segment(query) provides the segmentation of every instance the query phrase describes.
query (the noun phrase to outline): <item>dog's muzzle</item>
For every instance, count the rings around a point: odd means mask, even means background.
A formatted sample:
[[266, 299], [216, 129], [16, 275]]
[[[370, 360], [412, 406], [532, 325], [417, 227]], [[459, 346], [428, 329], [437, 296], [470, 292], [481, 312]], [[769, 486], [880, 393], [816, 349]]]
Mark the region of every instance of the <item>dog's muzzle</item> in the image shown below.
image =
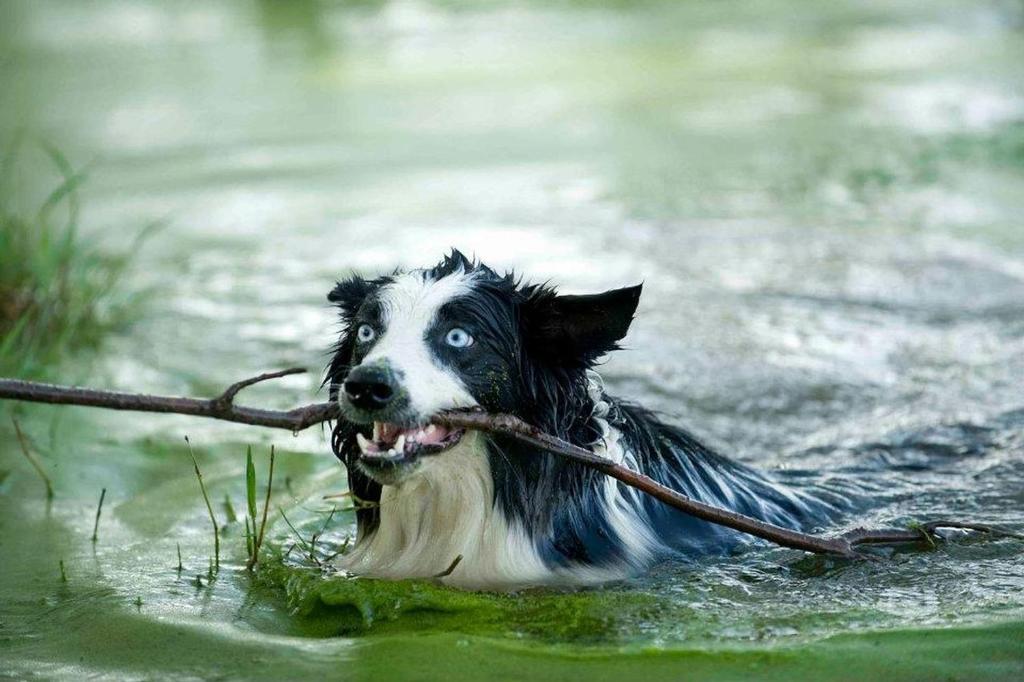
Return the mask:
[[459, 443], [465, 432], [460, 429], [451, 429], [426, 423], [429, 419], [410, 412], [409, 397], [402, 384], [402, 372], [392, 369], [386, 362], [352, 367], [342, 386], [341, 407], [345, 418], [360, 426], [355, 437], [362, 468], [383, 483], [390, 480], [402, 470], [410, 470], [423, 457], [442, 453]]

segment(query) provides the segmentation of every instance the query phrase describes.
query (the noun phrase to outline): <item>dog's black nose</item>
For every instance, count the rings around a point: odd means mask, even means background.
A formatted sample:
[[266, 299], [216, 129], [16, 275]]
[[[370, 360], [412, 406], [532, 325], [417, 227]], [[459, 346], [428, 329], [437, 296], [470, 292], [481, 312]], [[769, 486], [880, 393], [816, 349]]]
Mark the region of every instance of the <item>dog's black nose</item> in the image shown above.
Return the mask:
[[381, 410], [390, 404], [396, 393], [396, 383], [393, 373], [383, 367], [371, 366], [359, 366], [351, 370], [344, 383], [345, 394], [350, 403], [357, 408], [369, 411]]

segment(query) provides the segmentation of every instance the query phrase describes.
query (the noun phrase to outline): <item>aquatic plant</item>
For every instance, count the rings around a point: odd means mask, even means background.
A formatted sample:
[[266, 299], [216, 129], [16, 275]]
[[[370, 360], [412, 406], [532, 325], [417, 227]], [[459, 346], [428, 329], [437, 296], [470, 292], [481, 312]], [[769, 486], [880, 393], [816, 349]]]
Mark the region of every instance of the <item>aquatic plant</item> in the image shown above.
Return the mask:
[[271, 497], [275, 457], [275, 449], [272, 445], [270, 450], [267, 489], [261, 520], [257, 531], [256, 482], [256, 475], [252, 457], [251, 447], [247, 449], [247, 462], [246, 473], [248, 517], [246, 519], [246, 535], [248, 558], [246, 569], [251, 571], [258, 562], [259, 552], [263, 543]]
[[94, 545], [98, 540], [98, 531], [100, 519], [105, 498], [106, 492], [106, 488], [103, 487], [99, 500], [95, 517], [94, 528], [91, 540]]
[[104, 253], [90, 246], [79, 233], [79, 208], [77, 190], [86, 177], [83, 171], [76, 170], [56, 148], [44, 142], [37, 143], [61, 179], [31, 212], [19, 207], [28, 201], [22, 194], [22, 168], [20, 162], [26, 139], [22, 134], [10, 144], [0, 163], [0, 373], [42, 377], [65, 353], [97, 345], [106, 333], [126, 322], [130, 314], [130, 296], [122, 295], [119, 286], [135, 250], [150, 228], [143, 230], [128, 250], [121, 254]]
[[20, 446], [21, 452], [41, 478], [45, 486], [47, 500], [52, 500], [54, 496], [54, 492], [52, 482], [39, 460], [33, 455], [27, 439], [17, 420], [12, 417], [12, 423]]
[[[185, 435], [185, 442], [187, 443], [189, 454], [194, 466], [194, 470], [199, 483], [200, 489], [208, 511], [213, 531], [214, 541], [214, 557], [211, 561], [210, 575], [211, 579], [214, 572], [214, 566], [219, 570], [219, 552], [220, 548], [219, 535], [219, 529], [213, 509], [203, 479], [198, 463], [193, 452], [190, 439]], [[179, 553], [179, 566], [180, 564], [180, 551]]]

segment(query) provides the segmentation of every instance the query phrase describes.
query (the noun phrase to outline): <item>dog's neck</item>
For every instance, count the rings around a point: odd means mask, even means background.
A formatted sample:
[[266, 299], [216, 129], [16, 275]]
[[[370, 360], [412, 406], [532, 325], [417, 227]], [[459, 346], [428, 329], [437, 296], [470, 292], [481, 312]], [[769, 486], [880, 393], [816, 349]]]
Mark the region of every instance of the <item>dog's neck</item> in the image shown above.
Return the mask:
[[457, 557], [463, 558], [444, 582], [466, 588], [485, 588], [492, 585], [537, 584], [546, 581], [549, 574], [530, 539], [495, 506], [493, 482], [483, 434], [470, 431], [461, 443], [441, 456], [424, 460], [422, 469], [401, 484], [384, 486], [380, 498], [380, 522], [376, 529], [339, 561], [340, 567], [358, 574], [389, 579], [434, 577], [448, 569]]

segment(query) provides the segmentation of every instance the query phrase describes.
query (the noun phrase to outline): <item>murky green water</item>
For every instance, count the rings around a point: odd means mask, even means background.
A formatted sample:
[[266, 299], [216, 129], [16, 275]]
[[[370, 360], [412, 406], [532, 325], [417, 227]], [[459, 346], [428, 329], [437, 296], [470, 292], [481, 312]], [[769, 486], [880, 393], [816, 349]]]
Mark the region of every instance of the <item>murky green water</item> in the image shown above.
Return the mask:
[[[645, 280], [645, 297], [628, 346], [604, 368], [609, 385], [672, 415], [738, 459], [858, 497], [865, 524], [887, 524], [949, 514], [1024, 528], [1024, 10], [1018, 2], [427, 3], [7, 1], [0, 5], [0, 134], [28, 124], [92, 170], [82, 197], [86, 232], [115, 249], [156, 218], [168, 223], [140, 254], [130, 285], [150, 293], [142, 318], [94, 357], [72, 358], [57, 372], [63, 381], [153, 392], [208, 395], [235, 379], [293, 364], [321, 368], [336, 326], [323, 296], [340, 272], [424, 265], [452, 245], [577, 292]], [[320, 432], [291, 435], [170, 416], [125, 415], [66, 408], [17, 408], [54, 478], [58, 497], [48, 506], [4, 419], [0, 426], [0, 676], [152, 679], [339, 678], [729, 678], [1014, 678], [1024, 674], [1024, 544], [958, 541], [932, 552], [903, 552], [882, 563], [832, 564], [769, 548], [693, 566], [665, 566], [640, 581], [577, 594], [470, 595], [418, 586], [322, 581], [293, 553], [252, 580], [244, 574], [242, 529], [228, 523], [221, 573], [208, 581], [209, 525], [181, 437], [192, 438], [223, 524], [225, 495], [242, 511], [245, 445], [283, 448], [274, 497], [307, 536], [319, 528], [344, 477]], [[248, 402], [282, 407], [314, 400], [317, 377], [290, 378], [246, 392]], [[334, 516], [322, 541], [327, 552], [351, 530], [348, 512]], [[95, 505], [103, 486], [108, 492], [98, 541], [90, 543]], [[289, 530], [278, 518], [271, 529], [274, 547], [289, 547]]]

